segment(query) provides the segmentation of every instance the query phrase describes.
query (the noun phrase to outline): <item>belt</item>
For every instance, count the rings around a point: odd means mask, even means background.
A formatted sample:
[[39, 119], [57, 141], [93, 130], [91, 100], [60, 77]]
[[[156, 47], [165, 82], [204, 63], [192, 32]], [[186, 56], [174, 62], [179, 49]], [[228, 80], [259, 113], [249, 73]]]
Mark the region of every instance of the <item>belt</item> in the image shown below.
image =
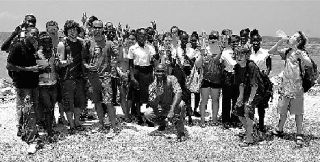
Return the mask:
[[151, 66], [140, 66], [136, 65], [133, 67], [143, 73], [152, 73], [153, 69], [154, 68], [150, 65]]

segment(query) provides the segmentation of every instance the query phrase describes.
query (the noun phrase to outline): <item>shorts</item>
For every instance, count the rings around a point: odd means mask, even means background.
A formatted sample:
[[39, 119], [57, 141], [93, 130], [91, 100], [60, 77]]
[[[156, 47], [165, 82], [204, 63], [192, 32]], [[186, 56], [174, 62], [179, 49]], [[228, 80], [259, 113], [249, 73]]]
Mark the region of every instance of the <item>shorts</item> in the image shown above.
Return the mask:
[[222, 85], [210, 82], [207, 80], [203, 79], [201, 84], [201, 88], [222, 88]]
[[89, 90], [90, 98], [93, 102], [93, 103], [97, 103], [102, 101], [102, 84], [98, 74], [90, 74], [88, 77]]
[[303, 114], [304, 112], [304, 100], [303, 96], [298, 96], [295, 98], [290, 98], [283, 96], [279, 96], [278, 104], [277, 109], [278, 107], [278, 113], [281, 114], [287, 114], [287, 113], [289, 109], [290, 114], [299, 115]]
[[[256, 94], [251, 104], [251, 105], [247, 106], [249, 105], [243, 105], [239, 107], [237, 106], [235, 106], [233, 114], [237, 115], [235, 116], [244, 117], [249, 117], [252, 121], [254, 118], [255, 110], [256, 106], [262, 102], [263, 101], [263, 97], [261, 95], [257, 94]], [[249, 98], [248, 96], [244, 98], [244, 103], [247, 103]]]
[[112, 80], [111, 76], [104, 76], [104, 77], [100, 79], [102, 87], [102, 102], [106, 104], [108, 104], [112, 103], [113, 96], [111, 95], [113, 95], [112, 90], [112, 83], [111, 78]]
[[62, 104], [64, 108], [65, 112], [73, 112], [75, 107], [80, 108], [82, 109], [86, 107], [85, 87], [85, 80], [81, 78], [76, 78], [78, 79], [72, 79], [66, 80], [61, 83], [62, 100]]

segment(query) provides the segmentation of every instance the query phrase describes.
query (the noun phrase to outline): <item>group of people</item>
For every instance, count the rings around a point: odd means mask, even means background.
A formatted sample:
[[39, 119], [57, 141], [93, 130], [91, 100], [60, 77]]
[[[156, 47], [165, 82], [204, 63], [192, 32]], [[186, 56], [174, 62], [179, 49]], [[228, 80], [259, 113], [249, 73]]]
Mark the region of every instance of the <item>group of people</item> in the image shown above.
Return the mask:
[[[110, 22], [105, 23], [94, 16], [88, 18], [84, 14], [82, 20], [82, 27], [75, 20], [67, 20], [60, 31], [57, 21], [47, 21], [46, 26], [46, 31], [40, 32], [36, 27], [36, 17], [32, 15], [26, 15], [23, 24], [19, 25], [7, 40], [3, 43], [1, 50], [8, 52], [7, 69], [16, 89], [17, 129], [17, 135], [29, 144], [29, 153], [34, 153], [38, 145], [38, 126], [41, 125], [48, 134], [49, 138], [54, 136], [53, 126], [55, 125], [54, 107], [58, 103], [59, 111], [58, 123], [69, 123], [68, 133], [72, 134], [85, 129], [81, 124], [81, 116], [88, 115], [86, 110], [88, 98], [93, 102], [99, 121], [99, 127], [97, 131], [103, 132], [112, 128], [112, 133], [118, 133], [116, 112], [114, 107], [117, 102], [117, 92], [120, 91], [120, 103], [124, 116], [124, 122], [131, 122], [135, 121], [140, 125], [147, 125], [153, 127], [157, 124], [159, 132], [165, 130], [169, 120], [174, 125], [177, 131], [177, 138], [180, 142], [186, 139], [184, 120], [188, 116], [188, 123], [193, 125], [192, 116], [200, 117], [200, 127], [208, 126], [205, 117], [209, 97], [211, 97], [212, 109], [211, 125], [218, 125], [219, 100], [222, 93], [222, 124], [223, 128], [236, 127], [243, 127], [246, 132], [238, 134], [245, 139], [240, 145], [246, 147], [254, 144], [253, 131], [255, 109], [257, 108], [259, 118], [258, 129], [262, 132], [266, 132], [264, 124], [265, 110], [272, 95], [269, 76], [272, 66], [272, 55], [280, 55], [285, 61], [282, 80], [279, 92], [280, 96], [278, 106], [280, 117], [279, 123], [272, 133], [278, 136], [283, 135], [283, 129], [288, 111], [296, 115], [297, 133], [297, 144], [303, 145], [302, 130], [303, 112], [303, 89], [299, 63], [308, 66], [312, 65], [305, 48], [307, 39], [303, 32], [299, 31], [290, 37], [283, 38], [268, 50], [261, 47], [262, 38], [257, 30], [242, 29], [238, 35], [233, 33], [231, 29], [225, 29], [220, 33], [214, 29], [207, 35], [203, 33], [199, 35], [196, 31], [190, 34], [174, 26], [166, 33], [158, 34], [155, 21], [149, 28], [130, 29], [128, 25], [123, 30], [120, 24], [117, 28]], [[191, 106], [191, 96], [193, 92], [195, 100], [195, 105]], [[142, 113], [141, 108], [142, 104], [146, 104], [147, 111]], [[282, 50], [278, 49], [284, 42], [288, 48]], [[198, 79], [198, 84], [189, 84], [194, 79]], [[107, 121], [104, 120], [107, 113]]]

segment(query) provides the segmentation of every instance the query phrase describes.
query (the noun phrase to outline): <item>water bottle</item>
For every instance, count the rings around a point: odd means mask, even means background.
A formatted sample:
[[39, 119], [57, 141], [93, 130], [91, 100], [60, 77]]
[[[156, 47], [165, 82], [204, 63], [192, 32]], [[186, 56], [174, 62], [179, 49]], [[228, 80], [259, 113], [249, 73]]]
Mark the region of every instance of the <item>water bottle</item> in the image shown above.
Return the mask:
[[282, 38], [288, 38], [289, 37], [285, 32], [281, 30], [277, 30], [276, 32], [276, 36]]

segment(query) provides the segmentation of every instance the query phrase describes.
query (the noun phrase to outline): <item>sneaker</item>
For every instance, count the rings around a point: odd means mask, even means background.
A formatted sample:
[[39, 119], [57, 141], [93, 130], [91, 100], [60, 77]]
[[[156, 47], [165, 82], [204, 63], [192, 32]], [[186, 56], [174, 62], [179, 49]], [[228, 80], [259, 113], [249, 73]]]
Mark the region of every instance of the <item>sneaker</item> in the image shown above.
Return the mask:
[[185, 133], [179, 133], [177, 137], [177, 141], [180, 142], [186, 141], [187, 140], [187, 136], [186, 138]]
[[70, 128], [69, 130], [68, 128], [68, 133], [71, 135], [75, 134], [75, 128]]
[[64, 125], [68, 125], [66, 124], [68, 123], [64, 117], [59, 117], [58, 120], [58, 124]]
[[150, 121], [146, 119], [146, 121], [145, 121], [149, 128], [150, 127], [154, 127], [156, 125]]
[[81, 125], [77, 126], [74, 128], [78, 131], [84, 131], [85, 129], [85, 127]]
[[28, 154], [32, 154], [36, 153], [37, 149], [38, 149], [38, 145], [34, 143], [30, 144], [29, 145], [28, 151], [27, 149]]
[[224, 129], [229, 129], [231, 127], [229, 123], [223, 123], [222, 126]]
[[201, 117], [201, 114], [199, 112], [195, 111], [193, 112], [195, 113], [193, 113], [195, 117]]
[[271, 132], [272, 134], [273, 135], [274, 135], [278, 137], [283, 137], [284, 136], [284, 132], [282, 131], [280, 131], [276, 129], [275, 129]]
[[162, 125], [163, 126], [159, 126], [157, 130], [160, 131], [164, 131], [166, 128], [166, 126]]
[[296, 138], [296, 144], [299, 146], [303, 146], [304, 144], [303, 138], [302, 135], [297, 135]]

